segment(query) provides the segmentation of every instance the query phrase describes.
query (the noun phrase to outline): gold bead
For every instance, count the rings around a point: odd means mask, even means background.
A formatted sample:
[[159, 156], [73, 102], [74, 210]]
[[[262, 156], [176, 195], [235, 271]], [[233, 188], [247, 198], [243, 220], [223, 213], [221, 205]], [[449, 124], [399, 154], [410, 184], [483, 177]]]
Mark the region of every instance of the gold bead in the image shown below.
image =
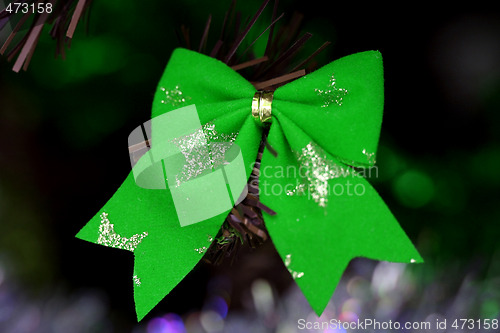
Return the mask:
[[262, 123], [271, 121], [272, 113], [272, 107], [271, 109], [273, 98], [273, 91], [257, 91], [254, 95], [252, 102], [252, 116], [256, 119], [260, 120]]

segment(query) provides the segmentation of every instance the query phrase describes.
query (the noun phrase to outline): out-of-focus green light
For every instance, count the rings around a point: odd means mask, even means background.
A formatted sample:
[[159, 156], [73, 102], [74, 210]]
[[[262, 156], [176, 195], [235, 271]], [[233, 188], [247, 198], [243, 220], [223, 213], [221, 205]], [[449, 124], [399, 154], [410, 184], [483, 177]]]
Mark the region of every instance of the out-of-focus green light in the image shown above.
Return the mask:
[[83, 79], [89, 77], [111, 73], [122, 68], [126, 63], [126, 58], [125, 46], [119, 40], [114, 37], [96, 37], [98, 38], [83, 39], [73, 45], [71, 55], [68, 56], [68, 59], [72, 58], [71, 61], [67, 61], [66, 66], [69, 77], [75, 79]]
[[387, 146], [381, 145], [378, 150], [377, 155], [377, 161], [376, 166], [379, 172], [377, 176], [378, 180], [383, 181], [387, 181], [394, 178], [407, 164], [394, 150]]
[[500, 174], [499, 170], [500, 162], [500, 147], [492, 146], [484, 148], [471, 158], [471, 164], [470, 171], [474, 176], [478, 180], [491, 186], [500, 185]]
[[493, 300], [488, 300], [483, 303], [481, 307], [481, 317], [484, 318], [496, 318], [500, 313], [500, 307], [497, 301]]
[[[127, 66], [130, 52], [127, 43], [113, 35], [88, 38], [82, 37], [72, 42], [71, 49], [67, 50], [65, 60], [61, 59], [51, 59], [48, 57], [36, 57], [30, 70], [40, 83], [43, 84], [50, 82], [50, 87], [61, 87], [69, 83], [79, 83], [94, 78], [116, 72]], [[41, 45], [48, 49], [50, 41], [45, 40], [45, 43]]]
[[454, 172], [441, 172], [438, 179], [435, 183], [435, 195], [433, 199], [433, 203], [440, 212], [444, 214], [456, 214], [464, 210], [467, 206], [468, 194], [464, 187], [464, 177]]
[[400, 202], [402, 204], [408, 207], [417, 208], [427, 204], [432, 198], [435, 192], [434, 184], [431, 178], [426, 174], [417, 170], [409, 170], [398, 177], [393, 184], [393, 191], [395, 196]]

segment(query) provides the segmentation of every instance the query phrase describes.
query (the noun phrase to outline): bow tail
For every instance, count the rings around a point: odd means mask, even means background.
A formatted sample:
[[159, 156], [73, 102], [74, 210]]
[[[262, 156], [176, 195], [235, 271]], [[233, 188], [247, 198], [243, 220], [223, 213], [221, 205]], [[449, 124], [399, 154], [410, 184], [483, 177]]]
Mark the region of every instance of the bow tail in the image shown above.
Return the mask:
[[[349, 168], [324, 153], [305, 151], [314, 156], [319, 180], [309, 179], [309, 184], [303, 180], [312, 174], [301, 164], [300, 147], [306, 147], [309, 139], [300, 129], [295, 128], [292, 135], [286, 136], [282, 126], [287, 121], [283, 119], [272, 124], [268, 139], [273, 148], [278, 151], [278, 157], [273, 156], [268, 150], [263, 153], [260, 189], [261, 201], [278, 213], [274, 216], [265, 216], [266, 226], [273, 242], [285, 265], [303, 292], [314, 311], [319, 315], [323, 312], [350, 260], [356, 257], [360, 257], [397, 262], [422, 262], [422, 259], [390, 211], [374, 189], [364, 178], [352, 173], [347, 173], [341, 176], [325, 173], [325, 162], [330, 169], [335, 165], [343, 170]], [[327, 156], [328, 162], [320, 161]], [[325, 195], [325, 184], [328, 190]]]
[[[177, 210], [174, 203], [173, 192], [169, 189], [145, 189], [136, 184], [132, 171], [113, 196], [104, 206], [80, 231], [76, 237], [90, 242], [133, 252], [135, 256], [134, 272], [133, 276], [135, 305], [139, 321], [191, 271], [204, 255], [217, 235], [221, 225], [231, 206], [216, 211], [212, 214], [213, 209], [207, 212], [206, 218], [202, 222], [181, 227]], [[236, 110], [211, 121], [219, 133], [231, 133], [238, 130], [235, 142], [241, 151], [243, 165], [238, 164], [244, 175], [242, 179], [233, 179], [230, 172], [226, 172], [231, 190], [238, 196], [241, 192], [240, 183], [246, 184], [246, 180], [250, 174], [256, 157], [261, 135], [261, 130], [247, 112]], [[196, 198], [202, 199], [205, 204], [211, 200], [215, 206], [221, 199], [215, 195], [216, 190], [211, 182], [195, 179], [185, 182], [184, 190], [194, 189], [196, 193], [186, 192], [185, 200], [189, 198], [196, 202], [190, 208], [200, 210], [201, 204], [197, 205]], [[227, 185], [222, 183], [227, 197]], [[241, 178], [241, 172], [236, 175]]]
[[[135, 256], [134, 281], [134, 293], [137, 315], [139, 321], [189, 273], [216, 239], [222, 223], [226, 217], [230, 208], [222, 213], [201, 222], [184, 227], [180, 227], [176, 216], [171, 197], [168, 191], [163, 190], [169, 201], [158, 202], [156, 206], [161, 207], [163, 222], [150, 227], [154, 234], [154, 238], [143, 244]], [[230, 117], [222, 117], [212, 122], [223, 132], [228, 132], [236, 124], [241, 124], [235, 143], [240, 147], [243, 158], [246, 174], [249, 175], [256, 157], [261, 134], [260, 129], [251, 118], [246, 115], [240, 119], [235, 119], [234, 114]], [[211, 196], [209, 188], [199, 188], [198, 191], [205, 191], [207, 196]], [[155, 212], [146, 211], [142, 217], [148, 217]], [[134, 190], [142, 193], [144, 191], [136, 186]], [[136, 276], [142, 280], [136, 282]]]
[[225, 212], [203, 222], [185, 227], [180, 227], [172, 199], [168, 190], [153, 190], [141, 188], [135, 184], [133, 175], [131, 172], [119, 189], [97, 214], [80, 231], [76, 237], [90, 242], [120, 249], [132, 251], [135, 257], [135, 262], [133, 278], [135, 304], [139, 321], [191, 271], [201, 258], [220, 228], [221, 221], [225, 216]]

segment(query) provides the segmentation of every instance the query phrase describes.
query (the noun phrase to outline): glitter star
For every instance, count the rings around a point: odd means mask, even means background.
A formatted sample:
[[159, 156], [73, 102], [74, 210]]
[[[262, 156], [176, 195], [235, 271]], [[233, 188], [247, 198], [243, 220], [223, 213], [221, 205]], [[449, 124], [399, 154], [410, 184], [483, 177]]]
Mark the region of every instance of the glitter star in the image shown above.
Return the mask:
[[140, 286], [141, 284], [140, 278], [136, 275], [134, 275], [133, 278], [134, 283], [136, 286]]
[[161, 100], [161, 103], [165, 104], [169, 104], [173, 106], [178, 106], [190, 99], [190, 97], [184, 95], [184, 94], [180, 89], [180, 88], [177, 84], [174, 89], [168, 91], [165, 87], [161, 87], [160, 90], [165, 93], [165, 99]]
[[324, 103], [321, 107], [327, 107], [332, 104], [335, 104], [341, 107], [343, 99], [347, 94], [349, 92], [343, 88], [337, 88], [335, 79], [332, 73], [327, 89], [324, 90], [320, 89], [315, 89], [318, 95], [323, 98]]
[[294, 280], [300, 278], [304, 276], [304, 272], [299, 272], [295, 271], [292, 269], [290, 267], [292, 261], [291, 254], [287, 254], [285, 259], [284, 263], [290, 273], [291, 273], [292, 277]]
[[376, 157], [374, 152], [369, 152], [365, 149], [363, 149], [362, 153], [366, 156], [369, 163], [374, 163], [372, 164], [376, 163], [375, 157], [376, 159]]
[[238, 134], [237, 132], [228, 134], [220, 133], [215, 129], [215, 125], [209, 122], [194, 132], [175, 139], [172, 141], [180, 150], [184, 156], [186, 161], [180, 173], [176, 177], [176, 185], [179, 186], [183, 183], [200, 175], [206, 170], [214, 169], [226, 163], [225, 155], [226, 151], [230, 149]]
[[133, 252], [142, 241], [145, 237], [149, 236], [147, 232], [143, 232], [142, 234], [135, 234], [129, 238], [123, 237], [116, 233], [114, 229], [114, 225], [110, 222], [108, 218], [108, 214], [104, 212], [101, 215], [101, 223], [99, 229], [99, 235], [97, 243], [105, 246], [127, 250]]
[[316, 144], [312, 142], [302, 149], [300, 153], [296, 153], [297, 159], [299, 163], [300, 172], [305, 178], [306, 184], [298, 184], [294, 190], [286, 193], [290, 196], [296, 194], [300, 195], [304, 194], [306, 188], [309, 192], [309, 194], [320, 207], [326, 207], [330, 189], [328, 184], [328, 180], [336, 178], [345, 177], [351, 174], [350, 170], [328, 159], [325, 152]]

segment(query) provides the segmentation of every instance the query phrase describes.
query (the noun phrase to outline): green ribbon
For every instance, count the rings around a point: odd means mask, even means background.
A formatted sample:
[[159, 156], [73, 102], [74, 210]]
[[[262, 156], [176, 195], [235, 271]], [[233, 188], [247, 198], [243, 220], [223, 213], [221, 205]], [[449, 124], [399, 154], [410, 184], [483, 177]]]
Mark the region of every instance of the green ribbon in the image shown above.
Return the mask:
[[[319, 316], [325, 308], [350, 260], [357, 257], [405, 263], [424, 262], [383, 201], [365, 178], [351, 167], [372, 167], [381, 128], [383, 105], [383, 74], [382, 57], [378, 51], [367, 51], [342, 58], [277, 89], [272, 104], [272, 119], [267, 140], [278, 153], [276, 157], [266, 149], [262, 157], [260, 181], [260, 201], [278, 213], [272, 216], [264, 213], [266, 226], [275, 247], [313, 309]], [[182, 280], [200, 260], [227, 215], [227, 211], [199, 223], [181, 227], [169, 189], [152, 190], [138, 187], [131, 172], [116, 193], [76, 236], [81, 239], [112, 247], [133, 251], [135, 257], [134, 276], [134, 296], [139, 321]], [[219, 60], [185, 49], [175, 49], [159, 83], [152, 107], [152, 118], [187, 105], [195, 104], [202, 124], [213, 123], [221, 133], [238, 133], [234, 143], [239, 146], [244, 161], [246, 176], [250, 176], [262, 136], [263, 127], [250, 115], [255, 88], [248, 81]]]

